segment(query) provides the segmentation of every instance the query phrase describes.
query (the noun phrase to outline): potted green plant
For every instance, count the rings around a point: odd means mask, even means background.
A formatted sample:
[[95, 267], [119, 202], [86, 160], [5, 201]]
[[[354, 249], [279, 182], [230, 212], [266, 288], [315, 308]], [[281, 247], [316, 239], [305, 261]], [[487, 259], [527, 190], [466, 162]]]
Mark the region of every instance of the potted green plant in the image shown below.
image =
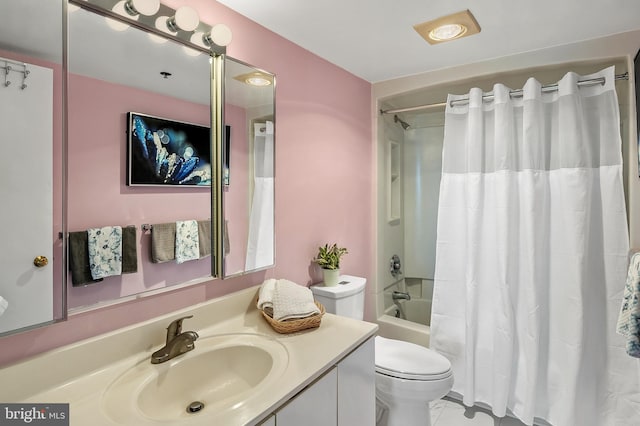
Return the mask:
[[340, 261], [342, 256], [348, 253], [347, 248], [339, 247], [335, 243], [332, 245], [326, 244], [318, 248], [318, 253], [313, 260], [323, 269], [324, 286], [334, 286], [338, 284], [338, 278], [340, 274]]

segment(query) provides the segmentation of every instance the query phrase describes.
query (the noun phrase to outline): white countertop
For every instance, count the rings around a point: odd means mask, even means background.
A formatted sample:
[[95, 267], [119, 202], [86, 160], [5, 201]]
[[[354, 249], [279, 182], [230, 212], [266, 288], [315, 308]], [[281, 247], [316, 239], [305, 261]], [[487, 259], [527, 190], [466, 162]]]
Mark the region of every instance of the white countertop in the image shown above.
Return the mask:
[[[268, 390], [236, 406], [231, 410], [220, 410], [220, 414], [205, 410], [177, 422], [161, 421], [166, 425], [174, 424], [189, 425], [212, 424], [241, 425], [258, 423], [337, 363], [363, 342], [375, 334], [378, 325], [328, 314], [323, 315], [320, 327], [291, 334], [279, 334], [272, 329], [255, 307], [258, 287], [253, 287], [151, 320], [47, 352], [0, 370], [0, 402], [69, 403], [71, 424], [109, 425], [124, 424], [140, 425], [140, 418], [118, 422], [104, 412], [103, 396], [108, 386], [133, 366], [150, 359], [151, 353], [164, 345], [166, 328], [172, 320], [187, 315], [195, 316], [183, 322], [183, 330], [197, 331], [201, 339], [225, 333], [251, 333], [269, 336], [282, 344], [288, 353], [286, 368]], [[182, 356], [198, 353], [198, 342], [194, 350]], [[153, 424], [150, 418], [143, 423]]]

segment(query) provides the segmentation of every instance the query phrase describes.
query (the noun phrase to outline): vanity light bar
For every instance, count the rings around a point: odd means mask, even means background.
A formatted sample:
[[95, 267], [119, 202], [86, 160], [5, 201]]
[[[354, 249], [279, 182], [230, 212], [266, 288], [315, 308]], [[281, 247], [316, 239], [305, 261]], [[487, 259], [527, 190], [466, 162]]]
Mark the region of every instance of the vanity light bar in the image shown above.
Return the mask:
[[[86, 9], [122, 24], [137, 28], [159, 37], [172, 40], [204, 53], [226, 54], [226, 47], [230, 42], [232, 37], [230, 28], [223, 24], [219, 24], [212, 26], [200, 21], [197, 12], [188, 6], [183, 6], [175, 10], [154, 0], [69, 0], [69, 5]], [[204, 34], [199, 41], [192, 35], [196, 33]], [[158, 2], [157, 11], [152, 14], [148, 14], [155, 9]]]

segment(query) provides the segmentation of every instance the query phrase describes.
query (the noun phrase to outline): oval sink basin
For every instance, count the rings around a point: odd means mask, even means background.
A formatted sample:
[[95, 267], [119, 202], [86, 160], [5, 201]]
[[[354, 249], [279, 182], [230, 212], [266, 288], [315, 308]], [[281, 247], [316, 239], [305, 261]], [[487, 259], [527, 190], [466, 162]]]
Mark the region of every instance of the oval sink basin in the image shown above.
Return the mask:
[[[195, 342], [195, 349], [162, 364], [151, 364], [148, 357], [126, 371], [107, 388], [103, 397], [103, 408], [112, 420], [124, 424], [139, 424], [172, 421], [187, 422], [191, 419], [220, 415], [231, 410], [236, 410], [252, 399], [257, 398], [282, 375], [288, 362], [288, 354], [284, 346], [271, 337], [255, 334], [243, 334], [237, 333], [201, 338]], [[188, 412], [188, 406], [195, 407], [195, 412]]]

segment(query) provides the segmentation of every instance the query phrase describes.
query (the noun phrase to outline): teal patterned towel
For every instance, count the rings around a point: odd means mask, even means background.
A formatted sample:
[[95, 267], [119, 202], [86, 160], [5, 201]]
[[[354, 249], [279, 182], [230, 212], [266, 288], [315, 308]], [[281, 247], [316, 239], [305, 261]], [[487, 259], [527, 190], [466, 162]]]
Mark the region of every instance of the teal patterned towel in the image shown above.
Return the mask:
[[199, 259], [198, 223], [194, 220], [189, 220], [185, 221], [176, 221], [176, 228], [175, 253], [176, 262], [179, 264], [187, 261]]
[[625, 286], [623, 299], [616, 330], [620, 334], [626, 337], [627, 341], [627, 346], [626, 350], [629, 355], [633, 357], [640, 358], [640, 253], [636, 253], [632, 257], [629, 268]]
[[89, 263], [92, 277], [94, 280], [107, 277], [121, 274], [122, 268], [122, 228], [118, 226], [109, 226], [100, 228], [91, 228], [87, 230], [88, 238]]

